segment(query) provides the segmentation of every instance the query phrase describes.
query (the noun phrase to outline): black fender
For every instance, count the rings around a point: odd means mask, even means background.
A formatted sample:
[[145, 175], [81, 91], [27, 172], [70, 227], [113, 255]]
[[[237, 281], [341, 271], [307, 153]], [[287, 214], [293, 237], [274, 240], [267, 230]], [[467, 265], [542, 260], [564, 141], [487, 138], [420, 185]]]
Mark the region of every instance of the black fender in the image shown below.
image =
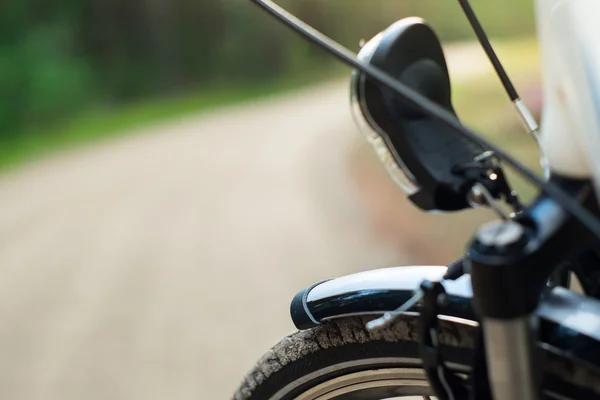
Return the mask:
[[[448, 268], [440, 266], [411, 266], [386, 268], [362, 272], [317, 283], [299, 292], [294, 298], [291, 305], [291, 316], [296, 327], [301, 330], [309, 329], [332, 319], [360, 315], [380, 315], [388, 311], [393, 311], [409, 299], [418, 288], [423, 280], [440, 280]], [[577, 356], [595, 366], [600, 380], [600, 300], [578, 294], [561, 287], [556, 287], [544, 294], [544, 298], [535, 312], [539, 318], [538, 340], [543, 343], [568, 354], [572, 357]], [[448, 295], [446, 303], [440, 310], [440, 316], [471, 325], [478, 324], [477, 317], [471, 305], [473, 294], [471, 284], [470, 275], [466, 274], [457, 279], [444, 281], [444, 286]], [[421, 305], [417, 304], [407, 312], [413, 314], [418, 312]]]
[[[296, 327], [301, 330], [312, 328], [333, 319], [361, 315], [379, 315], [396, 309], [412, 296], [423, 280], [439, 281], [446, 274], [447, 268], [439, 266], [418, 266], [385, 268], [363, 272], [316, 283], [299, 292], [291, 302], [291, 316]], [[537, 335], [538, 347], [544, 355], [544, 363], [551, 363], [557, 376], [574, 384], [591, 389], [600, 395], [597, 383], [600, 379], [600, 300], [578, 294], [561, 287], [556, 287], [545, 292], [543, 300], [535, 313], [540, 321]], [[470, 276], [466, 274], [455, 280], [445, 280], [443, 284], [448, 295], [446, 304], [440, 310], [439, 318], [473, 326], [479, 326], [476, 315], [471, 305], [473, 295]], [[421, 310], [418, 303], [406, 313], [414, 315]], [[577, 398], [592, 398], [587, 395]]]
[[[301, 330], [311, 328], [329, 319], [360, 315], [375, 315], [394, 310], [411, 298], [424, 279], [438, 281], [446, 274], [447, 266], [411, 266], [409, 267], [394, 267], [367, 271], [316, 283], [299, 292], [292, 301], [290, 309], [292, 319], [296, 327]], [[472, 291], [469, 276], [465, 275], [457, 280], [444, 281], [444, 285], [451, 301], [442, 309], [443, 313], [456, 318], [475, 321], [476, 317], [471, 306]], [[409, 311], [413, 312], [419, 311], [420, 305], [418, 304]]]

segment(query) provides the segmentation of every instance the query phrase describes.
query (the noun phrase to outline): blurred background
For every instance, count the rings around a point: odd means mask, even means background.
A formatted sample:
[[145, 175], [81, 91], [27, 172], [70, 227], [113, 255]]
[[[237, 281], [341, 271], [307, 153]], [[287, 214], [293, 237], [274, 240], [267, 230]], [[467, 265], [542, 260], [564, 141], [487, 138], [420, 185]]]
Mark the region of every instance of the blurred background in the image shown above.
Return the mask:
[[[415, 209], [392, 183], [353, 124], [349, 108], [349, 70], [277, 23], [246, 0], [100, 0], [74, 1], [4, 0], [0, 8], [0, 377], [1, 399], [228, 399], [252, 363], [273, 344], [294, 329], [288, 316], [289, 301], [297, 291], [316, 281], [367, 269], [410, 264], [445, 264], [460, 254], [476, 225], [494, 216], [483, 210], [447, 215], [427, 215]], [[454, 105], [464, 122], [477, 129], [538, 171], [536, 146], [526, 134], [456, 2], [431, 0], [283, 0], [279, 3], [356, 52], [360, 44], [400, 18], [417, 15], [430, 22], [444, 43], [452, 76]], [[541, 109], [538, 58], [532, 2], [519, 0], [471, 0], [524, 99], [538, 116]], [[513, 177], [515, 185], [527, 199], [534, 193], [526, 184]]]

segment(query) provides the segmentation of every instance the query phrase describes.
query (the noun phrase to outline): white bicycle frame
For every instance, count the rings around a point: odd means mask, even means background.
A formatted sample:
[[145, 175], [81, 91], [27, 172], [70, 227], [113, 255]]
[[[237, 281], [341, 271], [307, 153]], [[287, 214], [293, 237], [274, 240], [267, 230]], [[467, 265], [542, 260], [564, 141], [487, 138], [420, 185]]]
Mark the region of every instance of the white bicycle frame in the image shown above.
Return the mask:
[[541, 55], [542, 79], [544, 95], [544, 109], [541, 127], [541, 145], [552, 170], [562, 175], [575, 178], [593, 178], [597, 191], [600, 195], [600, 25], [598, 21], [600, 14], [600, 0], [536, 0], [536, 14]]

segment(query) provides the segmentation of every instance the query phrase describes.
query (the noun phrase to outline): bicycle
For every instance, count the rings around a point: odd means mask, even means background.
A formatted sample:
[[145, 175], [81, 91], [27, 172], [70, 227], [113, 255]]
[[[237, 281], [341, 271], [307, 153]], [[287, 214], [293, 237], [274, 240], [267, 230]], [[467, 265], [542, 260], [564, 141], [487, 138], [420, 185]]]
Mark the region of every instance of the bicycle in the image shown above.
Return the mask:
[[[544, 95], [543, 135], [503, 68], [468, 0], [458, 0], [529, 133], [540, 143], [544, 176], [540, 177], [460, 122], [451, 104], [451, 85], [442, 47], [434, 30], [420, 17], [401, 18], [366, 43], [356, 55], [274, 4], [271, 0], [251, 0], [269, 14], [351, 67], [351, 107], [361, 128], [394, 181], [405, 191], [414, 205], [425, 211], [454, 212], [481, 206], [491, 207], [500, 218], [479, 228], [468, 245], [464, 257], [446, 266], [423, 266], [383, 268], [316, 283], [296, 294], [291, 304], [291, 316], [299, 331], [283, 339], [264, 355], [246, 377], [235, 395], [236, 400], [390, 399], [405, 396], [445, 399], [600, 399], [600, 210], [598, 202], [600, 138], [598, 58], [592, 46], [600, 44], [600, 30], [592, 17], [600, 15], [599, 1], [536, 0], [536, 10], [542, 59]], [[532, 204], [523, 205], [503, 171], [507, 164], [541, 190]], [[572, 276], [578, 277], [583, 294], [569, 290]]]

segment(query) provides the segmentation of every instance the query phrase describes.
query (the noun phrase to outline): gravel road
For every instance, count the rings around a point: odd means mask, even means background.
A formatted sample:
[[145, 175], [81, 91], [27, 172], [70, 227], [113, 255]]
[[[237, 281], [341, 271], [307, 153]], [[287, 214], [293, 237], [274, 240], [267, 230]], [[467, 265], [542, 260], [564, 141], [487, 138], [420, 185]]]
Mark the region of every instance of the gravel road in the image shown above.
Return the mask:
[[[288, 316], [288, 302], [299, 289], [317, 280], [375, 267], [409, 264], [412, 257], [399, 249], [392, 249], [375, 238], [346, 174], [346, 154], [358, 136], [349, 112], [347, 86], [346, 81], [313, 87], [282, 96], [147, 128], [135, 134], [42, 160], [0, 177], [0, 387], [2, 400], [226, 399], [232, 394], [243, 374], [264, 351], [293, 328]], [[471, 75], [472, 62], [466, 61], [464, 72]]]

